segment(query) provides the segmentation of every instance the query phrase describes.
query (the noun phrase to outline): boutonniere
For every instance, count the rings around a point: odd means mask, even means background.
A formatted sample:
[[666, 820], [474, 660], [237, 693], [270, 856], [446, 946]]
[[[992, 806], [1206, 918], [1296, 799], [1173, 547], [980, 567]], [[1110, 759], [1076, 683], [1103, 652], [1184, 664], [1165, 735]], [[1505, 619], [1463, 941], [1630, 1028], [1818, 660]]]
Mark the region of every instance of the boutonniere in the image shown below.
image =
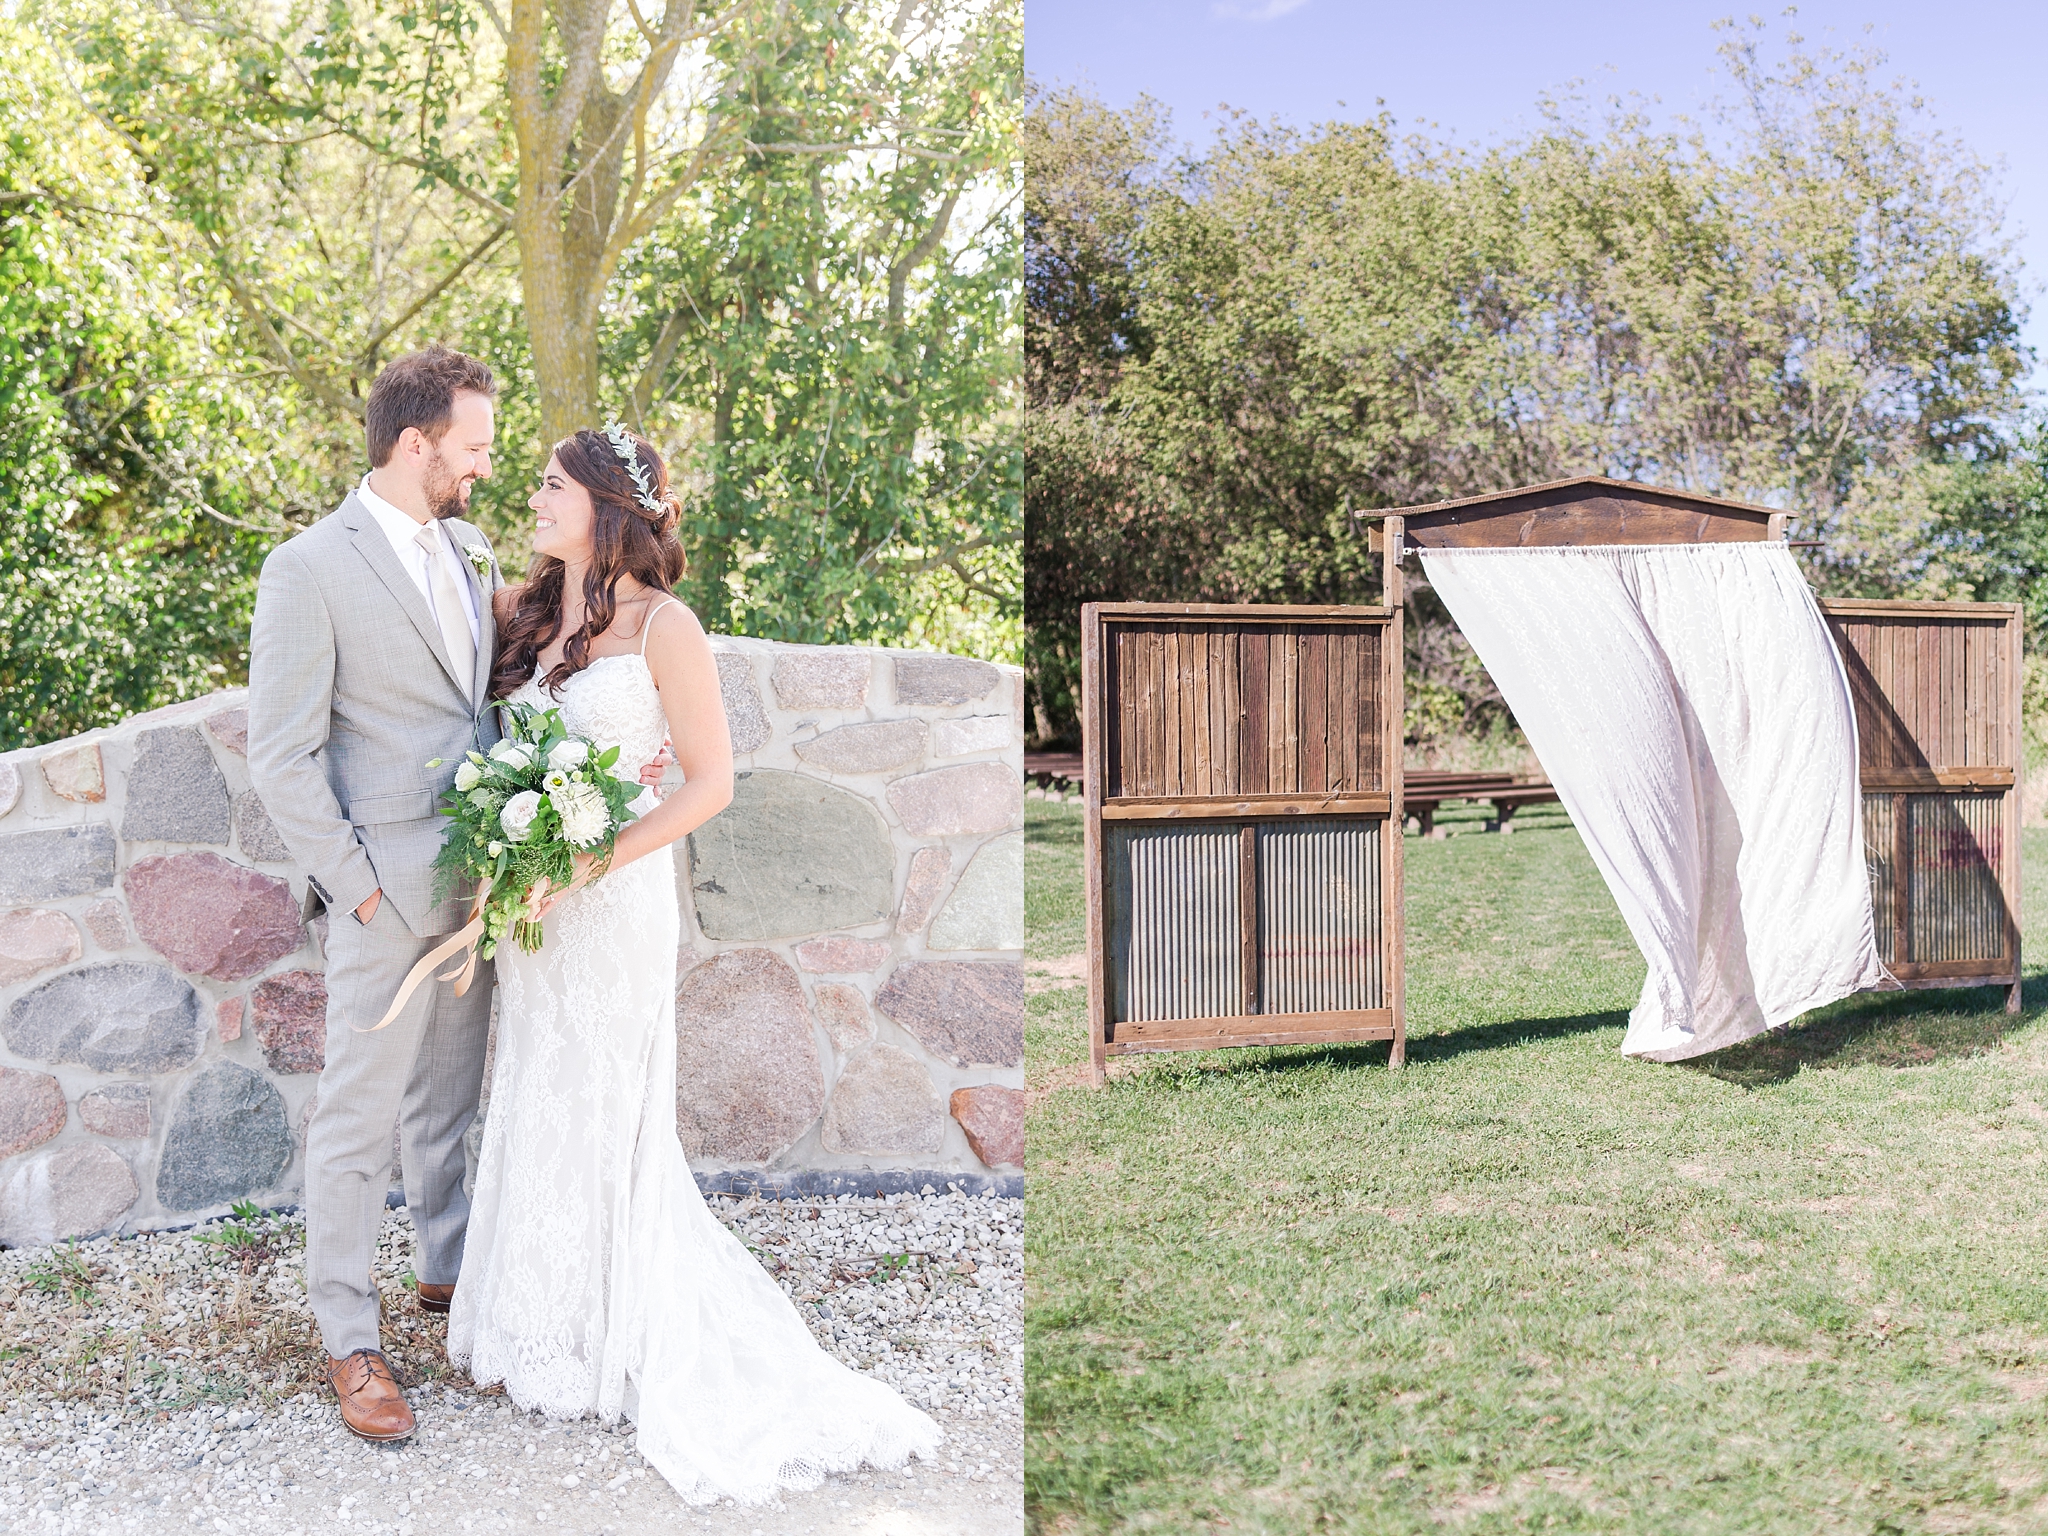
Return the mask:
[[491, 555], [483, 547], [465, 544], [462, 547], [466, 558], [476, 572], [480, 582], [489, 583], [493, 563]]

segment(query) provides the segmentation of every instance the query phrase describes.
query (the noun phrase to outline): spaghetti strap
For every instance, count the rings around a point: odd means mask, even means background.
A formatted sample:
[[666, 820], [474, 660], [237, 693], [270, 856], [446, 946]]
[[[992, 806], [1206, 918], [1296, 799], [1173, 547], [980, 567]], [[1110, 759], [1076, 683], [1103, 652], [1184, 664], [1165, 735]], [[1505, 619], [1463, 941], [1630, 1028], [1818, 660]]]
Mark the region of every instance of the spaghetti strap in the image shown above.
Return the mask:
[[655, 616], [666, 607], [672, 605], [679, 605], [679, 601], [671, 596], [651, 607], [643, 621], [642, 641], [639, 653], [644, 658], [645, 648]]

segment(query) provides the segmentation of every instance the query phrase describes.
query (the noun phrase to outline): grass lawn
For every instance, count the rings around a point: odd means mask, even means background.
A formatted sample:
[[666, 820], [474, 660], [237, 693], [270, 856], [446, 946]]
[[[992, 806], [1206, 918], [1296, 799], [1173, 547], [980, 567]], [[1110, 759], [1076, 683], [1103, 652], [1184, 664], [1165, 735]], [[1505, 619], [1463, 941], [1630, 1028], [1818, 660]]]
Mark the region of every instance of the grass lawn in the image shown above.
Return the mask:
[[1032, 803], [1027, 814], [1030, 1136], [1027, 1242], [1027, 1506], [1033, 1530], [1832, 1532], [2048, 1531], [2048, 1031], [2039, 1022], [2048, 999], [2048, 832], [2028, 832], [2029, 1009], [2009, 1021], [1994, 990], [1903, 993], [1846, 1000], [1766, 1039], [1684, 1066], [1635, 1063], [1617, 1051], [1644, 967], [1577, 836], [1559, 816], [1532, 815], [1518, 834], [1407, 842], [1410, 1065], [1390, 1073], [1385, 1046], [1279, 1048], [1123, 1058], [1102, 1090], [1086, 1087], [1078, 808]]

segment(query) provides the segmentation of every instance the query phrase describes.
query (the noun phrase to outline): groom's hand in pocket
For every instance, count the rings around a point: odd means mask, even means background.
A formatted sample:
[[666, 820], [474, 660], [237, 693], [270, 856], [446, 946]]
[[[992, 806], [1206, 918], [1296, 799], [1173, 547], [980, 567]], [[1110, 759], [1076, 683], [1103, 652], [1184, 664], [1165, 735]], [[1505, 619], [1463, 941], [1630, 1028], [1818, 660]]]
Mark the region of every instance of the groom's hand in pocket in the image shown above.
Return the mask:
[[666, 737], [655, 758], [643, 767], [638, 781], [645, 786], [659, 789], [667, 768], [676, 761], [670, 741]]
[[366, 926], [372, 921], [381, 901], [381, 886], [368, 898], [354, 910], [354, 915], [359, 924]]

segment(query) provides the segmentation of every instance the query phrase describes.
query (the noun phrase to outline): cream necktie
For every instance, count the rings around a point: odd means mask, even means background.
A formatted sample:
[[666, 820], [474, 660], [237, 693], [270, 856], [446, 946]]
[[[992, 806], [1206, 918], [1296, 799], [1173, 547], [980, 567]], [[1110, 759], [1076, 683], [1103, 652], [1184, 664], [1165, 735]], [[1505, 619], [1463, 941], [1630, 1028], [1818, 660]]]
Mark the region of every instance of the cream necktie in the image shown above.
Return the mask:
[[462, 682], [465, 698], [472, 694], [476, 648], [463, 601], [442, 549], [443, 534], [438, 524], [429, 522], [420, 528], [415, 540], [426, 554], [430, 601], [449, 659]]

